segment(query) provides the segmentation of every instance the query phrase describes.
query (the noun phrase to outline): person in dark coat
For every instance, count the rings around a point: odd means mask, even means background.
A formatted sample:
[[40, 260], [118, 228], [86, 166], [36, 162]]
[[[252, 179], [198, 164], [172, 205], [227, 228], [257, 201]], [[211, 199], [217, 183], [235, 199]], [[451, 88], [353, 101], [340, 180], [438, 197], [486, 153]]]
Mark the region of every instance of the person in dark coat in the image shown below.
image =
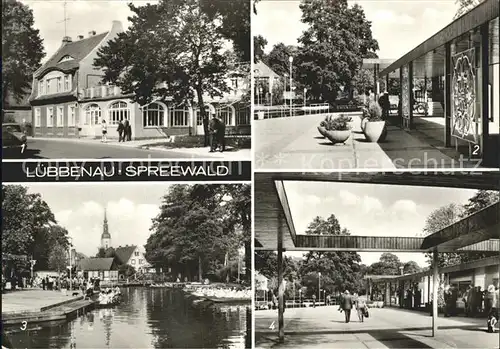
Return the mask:
[[219, 125], [220, 121], [214, 114], [212, 118], [209, 123], [210, 141], [210, 152], [215, 152], [218, 147], [218, 138], [219, 140], [217, 133], [220, 127]]
[[124, 124], [123, 122], [124, 128], [124, 141], [129, 141], [131, 138], [131, 129], [130, 124], [128, 120], [129, 119], [125, 119]]
[[42, 278], [42, 289], [45, 290], [45, 284], [46, 286], [45, 278]]
[[345, 322], [348, 323], [350, 322], [351, 311], [353, 307], [354, 301], [353, 297], [350, 294], [348, 290], [346, 290], [340, 301], [340, 309], [344, 312], [345, 316]]
[[206, 147], [210, 145], [210, 139], [209, 118], [209, 114], [208, 107], [206, 107], [202, 110], [203, 116], [202, 114], [203, 119], [204, 139], [204, 147]]
[[118, 126], [117, 131], [119, 135], [119, 142], [125, 141], [124, 132], [125, 132], [125, 128], [123, 123], [122, 120], [120, 120]]

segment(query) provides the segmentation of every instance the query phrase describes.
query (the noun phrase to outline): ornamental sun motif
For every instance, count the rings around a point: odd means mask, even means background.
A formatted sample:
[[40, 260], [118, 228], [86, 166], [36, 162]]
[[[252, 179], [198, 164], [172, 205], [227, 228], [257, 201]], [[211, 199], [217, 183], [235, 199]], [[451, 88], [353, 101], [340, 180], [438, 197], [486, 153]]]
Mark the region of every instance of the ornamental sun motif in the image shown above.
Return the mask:
[[476, 135], [474, 131], [476, 98], [475, 91], [476, 80], [474, 72], [474, 65], [473, 61], [474, 53], [474, 48], [456, 55], [454, 58], [454, 66], [452, 87], [453, 105], [453, 134], [461, 138], [465, 138], [472, 135], [475, 139]]

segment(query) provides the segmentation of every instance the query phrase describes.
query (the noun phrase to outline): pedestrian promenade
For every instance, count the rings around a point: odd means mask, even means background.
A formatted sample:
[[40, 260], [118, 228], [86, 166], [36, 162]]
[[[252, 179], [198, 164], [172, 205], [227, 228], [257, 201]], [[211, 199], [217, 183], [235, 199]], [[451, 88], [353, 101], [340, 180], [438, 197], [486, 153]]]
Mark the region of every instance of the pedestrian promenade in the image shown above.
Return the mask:
[[28, 312], [38, 312], [43, 311], [46, 307], [56, 306], [64, 302], [71, 301], [75, 301], [83, 297], [80, 292], [78, 296], [73, 297], [71, 293], [69, 292], [65, 295], [59, 291], [53, 291], [37, 289], [25, 289], [23, 290], [18, 290], [2, 294], [2, 314], [8, 314]]
[[432, 338], [432, 320], [428, 313], [421, 313], [412, 311], [388, 308], [370, 309], [370, 317], [362, 323], [358, 320], [356, 313], [352, 312], [350, 323], [346, 324], [344, 320], [344, 314], [339, 312], [336, 305], [327, 307], [286, 309], [284, 314], [285, 322], [285, 343], [278, 345], [278, 317], [277, 310], [255, 311], [255, 342], [256, 348], [269, 348], [273, 347], [286, 348], [431, 348], [479, 348], [488, 349], [498, 348], [500, 339], [498, 329], [495, 334], [486, 333], [486, 319], [456, 318], [438, 318], [438, 334]]
[[447, 168], [468, 168], [476, 166], [477, 162], [468, 160], [462, 157], [452, 149], [432, 145], [416, 133], [411, 134], [396, 126], [389, 125], [387, 138], [385, 142], [379, 143], [371, 143], [366, 141], [363, 133], [355, 129], [346, 143], [333, 145], [330, 141], [321, 137], [317, 129], [326, 114], [316, 114], [281, 118], [258, 120], [254, 122], [255, 147], [255, 164], [258, 169], [353, 169], [380, 169], [419, 168], [438, 169]]

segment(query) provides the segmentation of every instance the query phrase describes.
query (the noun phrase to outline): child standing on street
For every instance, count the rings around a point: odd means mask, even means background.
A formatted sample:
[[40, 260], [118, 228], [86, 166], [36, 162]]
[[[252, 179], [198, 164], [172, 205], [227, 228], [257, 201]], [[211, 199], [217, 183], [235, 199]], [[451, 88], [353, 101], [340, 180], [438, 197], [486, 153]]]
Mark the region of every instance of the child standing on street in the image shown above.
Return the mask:
[[101, 142], [107, 142], [107, 125], [105, 120], [102, 120], [101, 126], [102, 128], [102, 137]]

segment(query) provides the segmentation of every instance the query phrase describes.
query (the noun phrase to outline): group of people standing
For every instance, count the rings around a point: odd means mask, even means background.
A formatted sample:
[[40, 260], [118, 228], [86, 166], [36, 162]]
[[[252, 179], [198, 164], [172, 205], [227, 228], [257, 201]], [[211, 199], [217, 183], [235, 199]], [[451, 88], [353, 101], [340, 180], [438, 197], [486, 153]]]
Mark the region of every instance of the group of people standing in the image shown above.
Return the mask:
[[211, 120], [209, 117], [209, 111], [207, 106], [203, 110], [204, 143], [204, 147], [210, 146], [210, 152], [214, 152], [218, 150], [221, 152], [225, 152], [225, 130], [226, 126], [223, 120], [219, 118], [213, 113]]
[[[124, 119], [126, 120], [120, 120], [118, 124], [117, 130], [119, 137], [119, 142], [131, 141], [132, 133], [132, 131], [130, 123], [128, 119]], [[105, 122], [104, 118], [101, 122], [101, 127], [102, 135], [101, 142], [107, 142], [107, 135], [108, 133], [106, 120]]]

